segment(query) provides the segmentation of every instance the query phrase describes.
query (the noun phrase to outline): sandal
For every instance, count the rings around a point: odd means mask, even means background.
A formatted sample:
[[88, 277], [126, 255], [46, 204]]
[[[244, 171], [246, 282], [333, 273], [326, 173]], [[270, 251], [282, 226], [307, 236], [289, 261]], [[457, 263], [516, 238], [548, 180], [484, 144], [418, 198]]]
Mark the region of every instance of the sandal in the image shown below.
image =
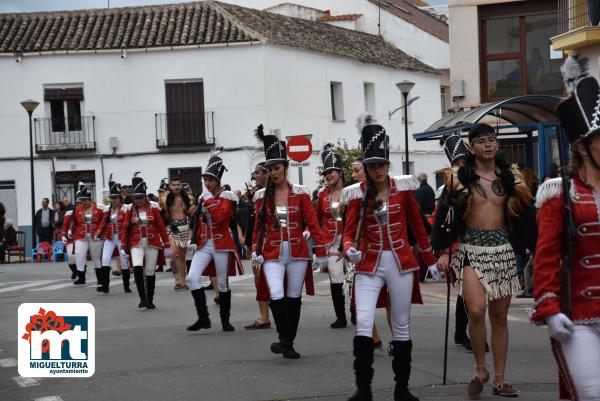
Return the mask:
[[477, 375], [472, 379], [468, 385], [467, 389], [468, 397], [471, 399], [475, 399], [480, 397], [484, 389], [484, 385], [488, 382], [489, 378], [489, 373], [486, 373], [486, 376], [483, 378]]

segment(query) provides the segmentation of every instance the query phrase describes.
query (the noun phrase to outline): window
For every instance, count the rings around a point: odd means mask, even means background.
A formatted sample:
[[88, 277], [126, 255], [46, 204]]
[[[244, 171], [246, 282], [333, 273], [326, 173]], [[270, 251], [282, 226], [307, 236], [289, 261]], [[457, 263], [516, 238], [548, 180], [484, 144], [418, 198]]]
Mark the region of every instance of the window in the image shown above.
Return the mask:
[[69, 199], [74, 206], [75, 203], [75, 196], [79, 188], [79, 182], [83, 182], [89, 188], [93, 200], [96, 200], [95, 170], [74, 170], [72, 171], [63, 171], [56, 172], [55, 183], [55, 188], [54, 201], [62, 201], [65, 197]]
[[81, 102], [83, 101], [83, 87], [58, 88], [46, 87], [44, 93], [44, 99], [47, 103], [50, 111], [50, 124], [52, 132], [69, 132], [82, 130]]
[[375, 115], [376, 112], [375, 107], [375, 87], [374, 83], [364, 82], [364, 98], [365, 110], [372, 115]]
[[480, 7], [480, 18], [482, 55], [481, 66], [481, 94], [482, 102], [530, 94], [561, 95], [563, 91], [560, 69], [562, 58], [556, 59], [553, 55], [548, 39], [558, 33], [558, 27], [556, 23], [556, 2], [549, 0], [541, 0], [534, 2], [511, 3]]
[[199, 80], [173, 81], [165, 82], [166, 106], [167, 113], [164, 117], [166, 124], [167, 140], [168, 146], [180, 146], [199, 145], [206, 144], [205, 127], [205, 119], [203, 81]]
[[450, 99], [449, 95], [450, 91], [450, 87], [445, 86], [441, 86], [440, 91], [440, 96], [441, 112], [442, 116], [446, 116], [451, 106], [450, 103]]
[[343, 95], [343, 88], [341, 82], [335, 82], [331, 81], [330, 84], [331, 104], [332, 114], [332, 121], [344, 121]]

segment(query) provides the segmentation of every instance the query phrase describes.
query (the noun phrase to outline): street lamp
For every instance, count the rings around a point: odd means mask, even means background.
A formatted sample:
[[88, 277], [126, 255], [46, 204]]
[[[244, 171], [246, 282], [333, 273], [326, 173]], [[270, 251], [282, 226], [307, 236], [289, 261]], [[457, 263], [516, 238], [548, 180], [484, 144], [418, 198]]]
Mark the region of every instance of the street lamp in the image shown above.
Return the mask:
[[396, 85], [401, 92], [403, 96], [405, 108], [404, 109], [405, 134], [405, 174], [409, 175], [409, 158], [408, 135], [408, 95], [412, 88], [413, 88], [416, 83], [405, 80], [396, 84]]
[[31, 204], [32, 226], [32, 239], [31, 237], [32, 250], [34, 250], [36, 245], [34, 225], [35, 223], [35, 204], [34, 181], [34, 175], [33, 152], [33, 144], [32, 121], [32, 114], [39, 104], [39, 103], [33, 100], [29, 99], [21, 102], [21, 104], [28, 114], [29, 120], [29, 128], [30, 150], [30, 163], [31, 197]]

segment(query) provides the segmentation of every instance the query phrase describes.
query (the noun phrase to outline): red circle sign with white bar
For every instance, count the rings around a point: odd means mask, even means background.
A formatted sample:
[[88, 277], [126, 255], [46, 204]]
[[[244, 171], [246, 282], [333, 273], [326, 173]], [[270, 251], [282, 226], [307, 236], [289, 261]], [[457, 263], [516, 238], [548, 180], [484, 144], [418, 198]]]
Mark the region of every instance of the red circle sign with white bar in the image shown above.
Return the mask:
[[312, 145], [309, 136], [298, 135], [290, 138], [287, 142], [287, 153], [290, 158], [294, 161], [300, 163], [304, 162], [309, 158], [312, 153]]

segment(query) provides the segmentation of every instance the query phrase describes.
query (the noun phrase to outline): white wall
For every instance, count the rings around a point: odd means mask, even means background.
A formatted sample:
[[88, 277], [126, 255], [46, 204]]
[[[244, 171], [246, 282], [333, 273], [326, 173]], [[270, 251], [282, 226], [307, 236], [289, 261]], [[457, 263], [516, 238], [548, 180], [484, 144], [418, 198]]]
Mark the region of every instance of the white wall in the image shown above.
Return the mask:
[[[459, 106], [464, 107], [479, 106], [481, 101], [480, 90], [480, 65], [478, 15], [477, 6], [451, 6], [449, 7], [450, 21], [450, 61], [451, 65], [450, 72], [450, 80], [464, 80], [465, 97], [460, 100]], [[454, 102], [453, 107], [458, 106]]]

